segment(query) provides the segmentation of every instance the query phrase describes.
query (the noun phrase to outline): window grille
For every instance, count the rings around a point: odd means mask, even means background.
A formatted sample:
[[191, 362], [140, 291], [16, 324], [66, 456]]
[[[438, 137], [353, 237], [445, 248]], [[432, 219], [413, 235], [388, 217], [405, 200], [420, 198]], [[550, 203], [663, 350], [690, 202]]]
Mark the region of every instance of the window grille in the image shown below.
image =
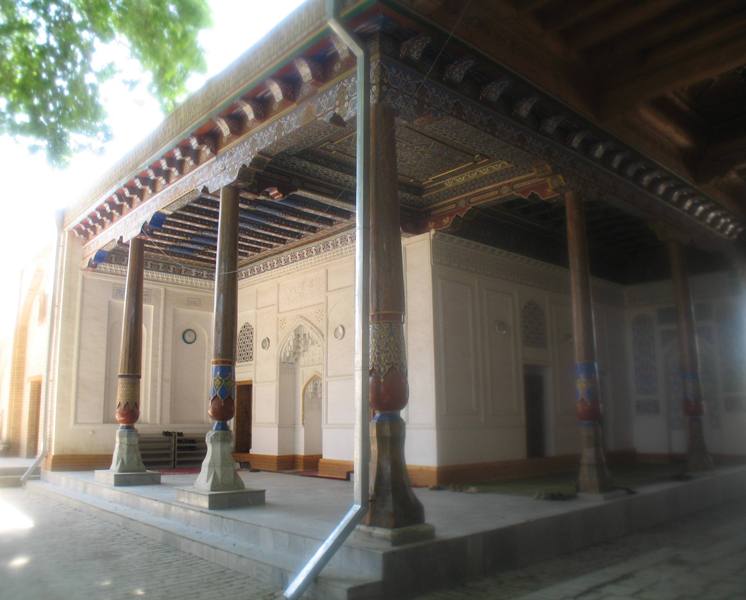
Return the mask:
[[237, 363], [247, 363], [253, 361], [254, 351], [254, 330], [250, 323], [244, 323], [239, 331], [237, 346]]
[[546, 317], [543, 308], [537, 303], [533, 301], [529, 301], [524, 304], [521, 313], [521, 321], [522, 337], [524, 346], [534, 348], [547, 348], [547, 340]]

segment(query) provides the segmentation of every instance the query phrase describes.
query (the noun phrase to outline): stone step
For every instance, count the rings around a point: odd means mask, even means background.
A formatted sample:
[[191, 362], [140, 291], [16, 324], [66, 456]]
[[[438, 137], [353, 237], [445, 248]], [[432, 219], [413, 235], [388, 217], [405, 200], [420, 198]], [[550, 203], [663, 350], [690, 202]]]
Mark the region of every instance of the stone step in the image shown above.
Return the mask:
[[[42, 482], [34, 482], [30, 488], [41, 493], [52, 494], [67, 501], [82, 505], [110, 521], [156, 540], [223, 566], [249, 575], [261, 581], [283, 589], [305, 559], [317, 548], [321, 541], [305, 539], [301, 536], [265, 527], [257, 528], [232, 518], [228, 515], [142, 497], [113, 488], [45, 472]], [[369, 557], [344, 546], [307, 593], [308, 598], [339, 600], [360, 600], [381, 597], [381, 576], [372, 573], [373, 565], [381, 563], [381, 557], [372, 552]]]
[[26, 471], [28, 467], [20, 465], [22, 466], [0, 466], [0, 476], [19, 476], [23, 475]]
[[22, 487], [21, 475], [0, 475], [0, 488], [17, 487]]

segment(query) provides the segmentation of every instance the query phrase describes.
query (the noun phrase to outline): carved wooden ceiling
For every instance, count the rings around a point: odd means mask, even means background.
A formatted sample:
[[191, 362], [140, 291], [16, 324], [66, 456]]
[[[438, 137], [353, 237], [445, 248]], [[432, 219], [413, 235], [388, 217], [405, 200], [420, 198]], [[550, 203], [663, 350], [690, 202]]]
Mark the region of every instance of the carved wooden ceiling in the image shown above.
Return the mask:
[[406, 6], [454, 33], [565, 102], [634, 147], [685, 177], [730, 209], [746, 215], [746, 3], [742, 0], [476, 0], [395, 0], [395, 4]]
[[[240, 197], [239, 265], [243, 265], [353, 227], [355, 210], [355, 130], [349, 123], [315, 125], [291, 147], [266, 162], [256, 176], [255, 191], [243, 190]], [[431, 214], [431, 208], [440, 209], [447, 222], [460, 211], [452, 211], [450, 205], [455, 196], [472, 199], [470, 207], [499, 195], [495, 188], [511, 182], [534, 184], [544, 182], [551, 174], [547, 168], [539, 167], [526, 155], [524, 164], [518, 165], [499, 159], [489, 159], [479, 153], [477, 140], [470, 147], [454, 141], [448, 132], [458, 125], [445, 118], [431, 120], [421, 128], [413, 128], [398, 121], [396, 135], [400, 193], [406, 228], [412, 231], [425, 231], [428, 225], [423, 216]], [[145, 227], [146, 251], [157, 258], [203, 266], [213, 265], [216, 257], [219, 200], [217, 196], [205, 192], [174, 211], [163, 215], [152, 225]], [[508, 187], [504, 194], [512, 195], [513, 187]]]
[[[560, 205], [549, 202], [557, 197], [557, 175], [572, 173], [576, 188], [594, 187], [587, 220], [597, 275], [620, 281], [633, 281], [635, 264], [644, 272], [661, 248], [643, 220], [674, 217], [695, 231], [730, 241], [740, 236], [746, 214], [746, 82], [744, 78], [746, 9], [741, 2], [582, 0], [390, 0], [360, 4], [366, 8], [354, 17], [358, 33], [370, 37], [386, 66], [385, 93], [403, 98], [400, 115], [416, 107], [397, 121], [396, 140], [403, 228], [414, 233], [440, 228], [554, 262], [564, 254], [564, 216]], [[149, 254], [168, 261], [204, 267], [214, 264], [217, 229], [217, 199], [203, 172], [219, 178], [230, 166], [252, 170], [252, 182], [241, 194], [240, 265], [246, 264], [352, 227], [354, 216], [355, 131], [350, 107], [354, 59], [338, 41], [326, 34], [286, 59], [205, 117], [182, 139], [170, 140], [161, 154], [119, 183], [70, 226], [95, 251], [119, 239], [128, 218], [138, 226], [149, 205], [159, 201], [157, 218], [144, 228]], [[258, 162], [245, 165], [249, 149], [258, 150]], [[438, 108], [426, 103], [446, 99]]]

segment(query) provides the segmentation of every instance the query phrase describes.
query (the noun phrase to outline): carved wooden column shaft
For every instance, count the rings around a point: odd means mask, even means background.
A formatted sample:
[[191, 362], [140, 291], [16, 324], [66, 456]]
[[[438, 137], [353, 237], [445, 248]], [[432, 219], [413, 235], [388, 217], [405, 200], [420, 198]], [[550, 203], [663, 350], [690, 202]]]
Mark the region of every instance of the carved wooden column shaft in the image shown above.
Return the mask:
[[130, 240], [123, 312], [119, 370], [117, 386], [117, 401], [115, 417], [120, 426], [116, 433], [115, 444], [111, 467], [108, 471], [96, 471], [96, 478], [113, 485], [139, 485], [156, 484], [160, 482], [160, 473], [146, 470], [139, 448], [139, 437], [135, 427], [140, 415], [140, 395], [142, 360], [143, 298], [144, 276], [144, 240], [136, 237]]
[[699, 361], [694, 320], [694, 312], [686, 265], [685, 250], [681, 243], [670, 238], [667, 242], [670, 261], [673, 290], [677, 311], [677, 331], [683, 395], [683, 410], [688, 422], [688, 466], [690, 470], [701, 470], [711, 468], [712, 463], [705, 444], [702, 420], [704, 412], [699, 375]]
[[374, 149], [371, 166], [371, 253], [370, 320], [370, 403], [375, 412], [371, 430], [371, 505], [366, 520], [366, 525], [389, 529], [424, 524], [424, 509], [411, 490], [404, 455], [405, 425], [400, 415], [408, 400], [407, 366], [404, 333], [404, 284], [401, 245], [395, 134], [393, 109], [381, 104], [373, 104], [371, 108], [371, 142]]
[[600, 493], [610, 490], [611, 484], [605, 461], [601, 422], [601, 408], [599, 379], [596, 357], [595, 337], [592, 294], [584, 210], [582, 200], [573, 192], [566, 192], [565, 196], [566, 218], [571, 289], [576, 379], [576, 412], [581, 432], [581, 454], [578, 487], [580, 492], [591, 493]]
[[143, 303], [144, 269], [144, 239], [134, 237], [130, 242], [125, 292], [117, 392], [116, 421], [124, 427], [132, 427], [139, 419], [140, 390], [142, 351]]
[[215, 429], [227, 429], [227, 421], [233, 418], [235, 410], [235, 356], [237, 317], [237, 264], [239, 221], [238, 189], [231, 187], [225, 187], [221, 189], [214, 299], [214, 347], [212, 363], [212, 386], [208, 414], [215, 422]]

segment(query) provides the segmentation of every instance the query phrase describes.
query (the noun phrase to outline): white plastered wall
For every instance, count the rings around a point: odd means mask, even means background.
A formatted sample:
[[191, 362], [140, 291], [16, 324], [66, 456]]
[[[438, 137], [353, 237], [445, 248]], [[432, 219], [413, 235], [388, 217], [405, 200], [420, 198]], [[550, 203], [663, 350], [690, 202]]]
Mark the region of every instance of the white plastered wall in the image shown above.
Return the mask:
[[[113, 419], [125, 280], [122, 274], [100, 273], [81, 269], [82, 248], [72, 235], [66, 241], [60, 312], [57, 326], [60, 333], [58, 358], [55, 374], [52, 449], [53, 454], [107, 454], [113, 451], [116, 424]], [[141, 390], [141, 415], [137, 427], [141, 433], [158, 433], [164, 430], [203, 432], [209, 428], [209, 420], [206, 414], [209, 390], [209, 368], [212, 349], [212, 290], [205, 287], [192, 287], [151, 280], [146, 272], [144, 295], [143, 352]], [[192, 329], [198, 334], [195, 344], [186, 344], [181, 337], [184, 329]]]
[[[237, 365], [237, 380], [253, 380], [253, 419], [252, 452], [256, 454], [277, 455], [296, 454], [298, 446], [299, 411], [294, 410], [285, 415], [280, 398], [291, 394], [298, 398], [310, 378], [319, 374], [322, 379], [322, 419], [321, 452], [324, 459], [353, 460], [354, 390], [353, 370], [354, 352], [354, 246], [350, 244], [317, 257], [242, 280], [239, 285], [239, 329], [245, 322], [254, 326], [255, 346], [253, 362]], [[406, 286], [406, 327], [410, 387], [409, 404], [403, 415], [408, 424], [406, 451], [408, 463], [416, 465], [436, 465], [433, 366], [432, 287], [429, 234], [404, 239], [402, 243]], [[318, 332], [322, 340], [324, 358], [321, 368], [297, 369], [299, 380], [280, 376], [279, 349], [299, 324]]]
[[[638, 452], [649, 454], [683, 453], [686, 448], [686, 433], [679, 382], [678, 350], [676, 332], [676, 315], [671, 281], [667, 280], [631, 286], [626, 290], [628, 347], [630, 352], [629, 371], [630, 406], [634, 421], [634, 444]], [[700, 361], [700, 375], [705, 406], [704, 428], [706, 441], [710, 451], [717, 454], [746, 455], [746, 383], [743, 366], [746, 360], [744, 332], [744, 314], [746, 303], [732, 274], [721, 273], [690, 277], [692, 295], [695, 306], [695, 320]]]
[[[433, 272], [437, 407], [438, 465], [471, 464], [522, 459], [526, 457], [526, 428], [523, 394], [523, 366], [529, 365], [541, 367], [546, 375], [546, 455], [566, 455], [578, 452], [579, 442], [574, 404], [575, 396], [572, 320], [569, 293], [569, 272], [565, 269], [450, 236], [437, 234], [433, 238]], [[624, 337], [612, 339], [624, 326], [623, 287], [594, 279], [595, 318], [599, 337], [597, 360], [604, 381], [602, 390], [607, 448], [628, 449], [631, 443]], [[521, 332], [521, 309], [530, 300], [542, 308], [546, 323], [546, 343], [544, 348], [524, 347]]]
[[[41, 383], [45, 376], [48, 335], [48, 311], [49, 297], [44, 286], [37, 294], [31, 309], [28, 321], [26, 352], [26, 359], [23, 389], [23, 409], [21, 433], [21, 456], [31, 456], [36, 445], [29, 435], [30, 420], [32, 419], [32, 412], [37, 412], [35, 418], [41, 427], [41, 410], [42, 400], [40, 396], [32, 399], [32, 388], [36, 388], [40, 393], [43, 389]], [[37, 384], [33, 386], [31, 384], [32, 380], [37, 380]], [[49, 276], [51, 269], [44, 274]]]

